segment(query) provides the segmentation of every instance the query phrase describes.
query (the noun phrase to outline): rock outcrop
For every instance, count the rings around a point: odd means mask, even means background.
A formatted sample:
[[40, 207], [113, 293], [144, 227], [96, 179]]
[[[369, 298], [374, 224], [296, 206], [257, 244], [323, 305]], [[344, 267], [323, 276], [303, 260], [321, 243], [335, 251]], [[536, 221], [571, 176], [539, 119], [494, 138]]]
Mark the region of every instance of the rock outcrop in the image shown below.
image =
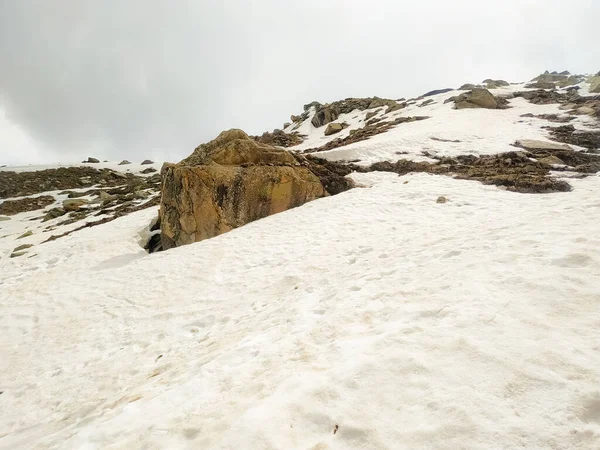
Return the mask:
[[560, 74], [555, 72], [551, 73], [550, 74], [547, 70], [546, 72], [538, 76], [531, 80], [532, 82], [536, 82], [551, 83], [562, 81], [568, 79], [569, 75], [562, 73]]
[[287, 133], [282, 130], [276, 129], [272, 132], [265, 132], [260, 136], [252, 136], [253, 139], [262, 144], [283, 147], [290, 147], [295, 146], [300, 144], [304, 141], [305, 137], [296, 132]]
[[488, 89], [496, 89], [502, 87], [511, 86], [508, 82], [504, 80], [499, 80], [487, 79], [483, 81], [483, 85], [484, 83]]
[[215, 140], [199, 146], [189, 157], [176, 164], [164, 164], [162, 171], [162, 195], [160, 214], [162, 248], [166, 250], [173, 247], [192, 243], [216, 236], [253, 221], [303, 204], [309, 201], [329, 195], [320, 178], [296, 156], [290, 152], [257, 142], [240, 130], [233, 129], [221, 133]]
[[590, 92], [593, 93], [600, 93], [600, 76], [597, 75], [589, 79], [590, 86]]
[[400, 102], [390, 99], [375, 97], [370, 97], [366, 98], [349, 98], [323, 105], [318, 102], [314, 102], [304, 105], [304, 113], [299, 116], [292, 115], [291, 120], [298, 125], [309, 117], [312, 107], [316, 111], [311, 121], [312, 125], [318, 128], [336, 120], [342, 114], [346, 114], [356, 110], [362, 111], [375, 108], [387, 107], [386, 113], [388, 113], [402, 109], [406, 107], [406, 103]]

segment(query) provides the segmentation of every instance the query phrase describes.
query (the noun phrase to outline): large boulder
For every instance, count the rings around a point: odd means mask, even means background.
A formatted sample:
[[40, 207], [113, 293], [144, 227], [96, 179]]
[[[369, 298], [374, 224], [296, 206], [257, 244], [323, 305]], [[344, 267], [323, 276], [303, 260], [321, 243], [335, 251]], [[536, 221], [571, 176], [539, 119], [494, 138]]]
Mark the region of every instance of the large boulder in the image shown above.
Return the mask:
[[290, 152], [257, 142], [240, 130], [233, 129], [221, 133], [215, 140], [199, 146], [189, 157], [176, 164], [165, 164], [162, 169], [162, 195], [160, 213], [162, 248], [166, 249], [196, 242], [213, 237], [258, 219], [298, 206], [315, 199], [329, 195], [320, 178], [311, 171], [309, 167]]
[[455, 100], [455, 105], [456, 109], [475, 108], [497, 109], [499, 105], [497, 100], [487, 89], [479, 88], [475, 88], [469, 92], [459, 95]]
[[600, 76], [595, 76], [591, 78], [590, 79], [589, 81], [590, 85], [590, 92], [593, 93], [600, 93]]

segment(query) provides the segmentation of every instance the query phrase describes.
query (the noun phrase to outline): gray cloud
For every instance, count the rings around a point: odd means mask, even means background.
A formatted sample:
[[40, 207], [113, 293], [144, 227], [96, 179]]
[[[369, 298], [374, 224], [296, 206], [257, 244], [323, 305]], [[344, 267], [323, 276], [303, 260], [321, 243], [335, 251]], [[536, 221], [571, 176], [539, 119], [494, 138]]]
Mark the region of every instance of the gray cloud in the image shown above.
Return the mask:
[[13, 151], [12, 133], [0, 131], [0, 159], [12, 162], [35, 160], [80, 159], [92, 154], [104, 159], [138, 159], [149, 157], [176, 160], [188, 155], [198, 143], [211, 139], [224, 128], [239, 127], [253, 134], [278, 127], [311, 100], [329, 101], [350, 96], [384, 96], [393, 98], [417, 95], [431, 89], [481, 81], [485, 77], [525, 80], [542, 70], [598, 71], [590, 65], [600, 60], [594, 21], [600, 16], [600, 4], [595, 0], [506, 0], [502, 2], [478, 0], [421, 0], [415, 3], [398, 0], [256, 0], [172, 1], [162, 0], [19, 0], [0, 3], [0, 105], [9, 120], [31, 138], [35, 151]]

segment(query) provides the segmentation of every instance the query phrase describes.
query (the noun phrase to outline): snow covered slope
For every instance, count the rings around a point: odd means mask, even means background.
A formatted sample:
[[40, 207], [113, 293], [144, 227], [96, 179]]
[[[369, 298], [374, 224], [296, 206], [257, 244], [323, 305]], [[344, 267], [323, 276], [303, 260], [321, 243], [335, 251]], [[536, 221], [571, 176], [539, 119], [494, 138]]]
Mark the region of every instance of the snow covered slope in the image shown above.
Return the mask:
[[[411, 102], [407, 107], [387, 114], [385, 107], [379, 108], [377, 114], [372, 118], [382, 118], [389, 122], [401, 117], [420, 116], [429, 116], [427, 120], [403, 123], [388, 131], [364, 141], [358, 142], [335, 149], [318, 153], [319, 157], [334, 160], [359, 160], [358, 164], [367, 165], [381, 161], [394, 161], [400, 158], [418, 161], [432, 161], [421, 153], [425, 151], [437, 156], [455, 156], [465, 154], [481, 155], [505, 152], [508, 146], [517, 140], [525, 138], [546, 140], [547, 132], [540, 127], [549, 123], [545, 120], [522, 118], [521, 115], [531, 113], [535, 115], [559, 113], [565, 114], [558, 109], [556, 104], [540, 105], [533, 104], [522, 98], [510, 99], [511, 108], [503, 110], [471, 109], [455, 111], [453, 102], [443, 103], [448, 99], [466, 91], [451, 91]], [[363, 127], [366, 121], [366, 116], [376, 110], [353, 111], [353, 113], [341, 115], [334, 123], [348, 123], [349, 127], [337, 134], [324, 136], [325, 127], [316, 128], [310, 123], [314, 113], [314, 106], [309, 117], [296, 131], [308, 137], [302, 144], [289, 148], [293, 150], [304, 150], [322, 146], [336, 139], [349, 136], [351, 131]], [[525, 83], [490, 90], [495, 96], [506, 97], [516, 92], [535, 90], [525, 88]], [[576, 128], [598, 122], [587, 115], [580, 115], [571, 122]], [[283, 131], [291, 132], [294, 127], [293, 123]], [[434, 101], [424, 106], [419, 106], [429, 100]], [[586, 82], [580, 86], [588, 86]]]
[[[425, 174], [368, 173], [352, 175], [361, 187], [263, 219], [201, 243], [149, 255], [138, 244], [157, 208], [149, 208], [35, 247], [35, 256], [0, 260], [0, 449], [345, 449], [591, 449], [600, 448], [600, 175], [570, 179], [572, 192], [538, 195], [513, 193], [475, 182]], [[364, 162], [392, 158], [401, 150], [417, 157], [421, 151], [491, 153], [508, 150], [515, 139], [545, 138], [544, 120], [518, 117], [524, 113], [562, 113], [557, 106], [514, 105], [522, 111], [450, 110], [443, 93], [427, 113], [432, 119], [398, 126], [395, 130], [332, 152], [342, 159], [360, 158]], [[462, 149], [431, 138], [461, 139]], [[489, 115], [494, 114], [495, 129], [488, 129]]]

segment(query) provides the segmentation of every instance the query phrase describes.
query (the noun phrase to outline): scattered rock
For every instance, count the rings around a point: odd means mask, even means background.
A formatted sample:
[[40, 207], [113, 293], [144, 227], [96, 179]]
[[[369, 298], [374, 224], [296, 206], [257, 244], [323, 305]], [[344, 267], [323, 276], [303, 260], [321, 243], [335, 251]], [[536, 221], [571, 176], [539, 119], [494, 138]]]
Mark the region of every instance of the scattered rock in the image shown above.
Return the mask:
[[531, 83], [525, 86], [525, 88], [532, 89], [555, 89], [556, 87], [555, 83], [549, 82], [545, 82], [537, 81], [539, 82]]
[[283, 147], [290, 147], [295, 146], [300, 144], [304, 141], [305, 137], [297, 133], [298, 132], [286, 133], [281, 130], [274, 130], [272, 133], [266, 132], [260, 136], [252, 137], [254, 139], [258, 142], [262, 144], [278, 146]]
[[556, 141], [568, 144], [575, 145], [586, 148], [590, 150], [595, 150], [600, 148], [600, 131], [591, 131], [576, 130], [573, 125], [562, 125], [564, 126], [552, 127], [548, 127], [552, 139]]
[[587, 106], [582, 106], [577, 109], [577, 113], [579, 114], [586, 115], [593, 115], [597, 112], [596, 111], [594, 108]]
[[17, 238], [18, 239], [22, 239], [33, 235], [33, 233], [30, 229], [29, 231], [27, 231]]
[[487, 89], [477, 88], [471, 91], [458, 96], [455, 101], [455, 109], [476, 108], [496, 109], [500, 106], [497, 100]]
[[434, 103], [434, 101], [433, 99], [429, 99], [416, 106], [421, 107], [427, 106]]
[[426, 97], [441, 94], [449, 92], [455, 90], [452, 88], [445, 88], [443, 89], [433, 90], [426, 93], [421, 96], [422, 97]]
[[511, 85], [507, 82], [503, 80], [497, 80], [487, 79], [482, 82], [486, 85], [487, 89], [495, 89]]
[[9, 217], [4, 216], [0, 216], [0, 222], [3, 221], [7, 221], [12, 219]]
[[99, 163], [101, 162], [97, 159], [92, 157], [88, 157], [88, 159], [84, 161], [81, 162], [85, 163]]
[[215, 140], [201, 145], [187, 158], [177, 164], [165, 164], [162, 170], [163, 184], [160, 214], [162, 247], [166, 249], [199, 241], [216, 236], [253, 221], [291, 208], [328, 194], [318, 177], [306, 167], [301, 165], [292, 153], [270, 146], [258, 143], [247, 136], [243, 131], [234, 129], [221, 133]]
[[372, 118], [380, 112], [381, 111], [370, 111], [366, 113], [365, 117], [365, 121], [367, 121]]
[[540, 89], [532, 91], [525, 91], [517, 92], [513, 94], [516, 97], [522, 97], [534, 104], [538, 104], [567, 103], [578, 100], [579, 98], [578, 94], [574, 92], [561, 93], [555, 90], [547, 90]]
[[545, 114], [535, 115], [531, 113], [527, 113], [519, 116], [525, 118], [536, 118], [556, 123], [565, 123], [573, 120], [574, 116], [560, 116], [556, 114]]
[[373, 119], [362, 128], [358, 129], [350, 130], [349, 134], [347, 137], [335, 139], [320, 147], [306, 149], [302, 153], [312, 153], [325, 151], [368, 139], [372, 136], [386, 132], [395, 126], [404, 123], [428, 119], [428, 116], [416, 116], [412, 117], [399, 117], [390, 122], [380, 120], [373, 124]]
[[33, 244], [24, 244], [17, 247], [13, 250], [13, 253], [22, 251], [23, 250], [33, 247]]
[[8, 216], [11, 216], [19, 213], [32, 211], [42, 209], [52, 204], [56, 201], [54, 197], [49, 195], [42, 195], [44, 196], [32, 197], [27, 197], [15, 200], [5, 200], [0, 205], [0, 214]]
[[118, 165], [127, 165], [131, 164], [131, 162], [127, 160], [125, 160], [121, 161]]
[[90, 202], [84, 199], [67, 199], [63, 201], [63, 208], [65, 212], [75, 211], [79, 210], [81, 207], [86, 205]]
[[515, 146], [528, 150], [573, 150], [567, 145], [559, 144], [552, 142], [548, 142], [537, 140], [531, 140], [526, 139], [522, 140], [518, 140], [515, 144]]
[[145, 199], [149, 198], [150, 194], [148, 192], [141, 190], [134, 192], [134, 198], [137, 199]]
[[467, 84], [463, 84], [460, 88], [459, 86], [458, 90], [469, 90], [469, 91], [474, 89], [481, 88], [481, 87], [482, 86], [469, 83], [465, 83]]
[[[569, 76], [567, 79], [561, 80], [556, 83], [558, 87], [565, 88], [565, 87], [575, 85], [580, 83], [585, 80], [583, 76], [576, 75], [572, 75], [574, 76]], [[580, 88], [577, 86], [575, 86], [576, 89]]]
[[439, 196], [436, 201], [436, 203], [441, 204], [448, 202], [448, 199], [444, 196]]
[[430, 137], [430, 139], [435, 141], [442, 142], [458, 143], [462, 142], [459, 140], [454, 140], [446, 139], [435, 137]]
[[343, 130], [343, 127], [341, 123], [329, 123], [324, 133], [326, 137], [327, 136], [337, 133]]
[[563, 161], [559, 158], [553, 155], [537, 159], [539, 163], [550, 165], [565, 165], [564, 161]]
[[153, 164], [155, 163], [151, 160], [147, 159], [145, 160], [140, 164], [142, 165], [146, 165]]
[[[368, 167], [356, 166], [351, 167], [358, 172], [386, 171], [404, 175], [411, 172], [423, 172], [442, 175], [449, 175], [459, 179], [473, 180], [502, 187], [507, 190], [524, 193], [566, 192], [570, 190], [570, 186], [565, 180], [559, 180], [549, 176], [550, 166], [532, 161], [525, 155], [520, 152], [508, 152], [497, 155], [486, 155], [482, 156], [464, 155], [454, 158], [442, 157], [444, 158], [435, 157], [438, 163], [418, 162], [406, 160], [399, 160], [395, 163], [387, 162], [376, 163]], [[579, 153], [571, 151], [572, 155]]]
[[69, 189], [89, 188], [94, 185], [101, 184], [105, 186], [114, 186], [123, 184], [123, 181], [137, 178], [132, 174], [125, 174], [108, 169], [98, 169], [86, 166], [66, 167], [36, 171], [15, 172], [9, 171], [0, 172], [0, 198], [6, 198], [30, 195], [55, 190], [62, 191]]
[[538, 76], [531, 80], [532, 82], [551, 83], [552, 83], [565, 80], [568, 78], [568, 75], [560, 74], [554, 72], [552, 73], [545, 73]]
[[100, 191], [99, 196], [100, 201], [104, 204], [110, 203], [118, 198], [116, 195], [111, 195], [104, 191]]
[[399, 103], [394, 100], [374, 97], [368, 98], [348, 98], [344, 100], [334, 102], [330, 104], [323, 105], [318, 102], [314, 102], [304, 105], [304, 113], [300, 116], [294, 116], [298, 120], [293, 122], [299, 123], [309, 118], [311, 108], [315, 108], [315, 113], [311, 121], [312, 125], [318, 128], [336, 120], [340, 114], [346, 114], [356, 110], [364, 111], [363, 110], [388, 106], [387, 113], [406, 107], [406, 103]]
[[145, 169], [141, 171], [140, 172], [140, 173], [145, 174], [153, 173], [157, 172], [157, 169], [153, 168], [154, 167], [150, 167]]
[[21, 251], [19, 252], [15, 252], [11, 253], [10, 258], [14, 258], [22, 256], [26, 254], [26, 252], [25, 251]]
[[57, 218], [67, 213], [66, 212], [63, 208], [60, 208], [56, 207], [58, 208], [53, 208], [46, 212], [46, 213], [42, 221], [44, 222], [50, 220]]
[[591, 77], [589, 81], [590, 85], [590, 93], [600, 93], [600, 76], [596, 75], [598, 76]]

